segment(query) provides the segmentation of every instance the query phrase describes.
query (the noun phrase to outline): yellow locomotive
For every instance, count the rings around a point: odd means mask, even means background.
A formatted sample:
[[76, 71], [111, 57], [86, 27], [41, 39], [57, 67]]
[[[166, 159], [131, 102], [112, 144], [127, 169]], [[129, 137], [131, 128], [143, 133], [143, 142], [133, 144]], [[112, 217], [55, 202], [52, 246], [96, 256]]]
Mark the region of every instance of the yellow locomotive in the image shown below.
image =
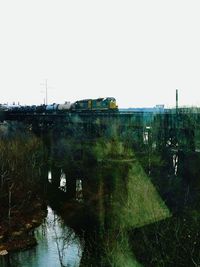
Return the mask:
[[118, 107], [116, 103], [116, 99], [112, 97], [105, 97], [107, 98], [89, 99], [81, 100], [74, 102], [71, 108], [73, 110], [87, 111], [88, 110], [96, 110], [96, 111], [100, 110], [105, 111], [105, 110], [112, 111], [118, 110]]

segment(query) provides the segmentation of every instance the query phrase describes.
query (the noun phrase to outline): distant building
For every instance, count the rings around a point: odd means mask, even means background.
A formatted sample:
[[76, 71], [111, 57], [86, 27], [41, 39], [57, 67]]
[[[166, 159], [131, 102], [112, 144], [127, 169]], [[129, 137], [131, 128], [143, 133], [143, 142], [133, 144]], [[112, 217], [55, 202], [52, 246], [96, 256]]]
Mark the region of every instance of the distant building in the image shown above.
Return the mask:
[[157, 104], [155, 107], [155, 108], [160, 109], [164, 109], [164, 104]]

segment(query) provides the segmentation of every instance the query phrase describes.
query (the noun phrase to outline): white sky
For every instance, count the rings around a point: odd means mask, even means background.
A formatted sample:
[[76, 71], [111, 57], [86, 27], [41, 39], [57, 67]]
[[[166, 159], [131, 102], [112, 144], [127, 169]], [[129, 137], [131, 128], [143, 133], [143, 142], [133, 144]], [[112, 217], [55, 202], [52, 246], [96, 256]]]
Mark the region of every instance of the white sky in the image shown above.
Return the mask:
[[200, 1], [168, 0], [136, 0], [128, 1], [90, 0], [72, 1], [50, 0], [0, 0], [0, 102], [10, 102], [14, 101], [28, 104], [43, 103], [44, 93], [40, 93], [43, 88], [41, 84], [47, 78], [49, 85], [49, 102], [63, 103], [65, 100], [74, 101], [78, 99], [111, 96], [115, 97], [120, 107], [151, 106], [158, 104], [175, 105], [175, 88], [179, 89], [180, 105], [200, 105]]

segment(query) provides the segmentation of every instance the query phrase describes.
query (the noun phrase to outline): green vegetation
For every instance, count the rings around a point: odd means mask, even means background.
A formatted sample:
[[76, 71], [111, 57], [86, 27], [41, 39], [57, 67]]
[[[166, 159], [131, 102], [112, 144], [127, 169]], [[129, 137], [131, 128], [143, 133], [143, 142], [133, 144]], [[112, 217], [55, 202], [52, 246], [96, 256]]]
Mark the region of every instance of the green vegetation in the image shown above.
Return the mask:
[[199, 247], [200, 249], [199, 232], [200, 227], [199, 218], [199, 212], [192, 212], [188, 211], [180, 216], [174, 216], [166, 220], [150, 225], [140, 228], [142, 229], [132, 230], [130, 233], [130, 244], [132, 244], [132, 248], [137, 258], [144, 266], [149, 267], [155, 267], [153, 266], [162, 267], [160, 266], [166, 267], [181, 266], [179, 267], [192, 266], [200, 266], [200, 258]]
[[[90, 122], [83, 124], [80, 117], [75, 118], [74, 125], [59, 125], [54, 129], [45, 134], [45, 139], [38, 138], [27, 132], [13, 134], [11, 130], [5, 139], [5, 129], [1, 129], [2, 137], [0, 141], [0, 165], [1, 177], [0, 198], [1, 204], [0, 211], [3, 215], [4, 224], [0, 231], [0, 240], [9, 240], [13, 231], [19, 233], [23, 227], [33, 220], [32, 216], [37, 208], [38, 203], [43, 201], [38, 197], [46, 190], [47, 175], [48, 169], [52, 170], [52, 181], [53, 193], [52, 202], [56, 203], [69, 225], [84, 233], [85, 249], [81, 266], [100, 266], [132, 267], [141, 265], [149, 267], [188, 266], [200, 266], [199, 243], [200, 172], [199, 155], [194, 150], [194, 145], [199, 143], [199, 134], [193, 130], [193, 119], [188, 115], [179, 113], [178, 129], [164, 128], [170, 118], [172, 121], [172, 125], [176, 125], [176, 114], [171, 118], [156, 117], [155, 125], [134, 130], [130, 126], [120, 128], [116, 121], [109, 126], [101, 125], [101, 121]], [[66, 193], [59, 194], [57, 189], [59, 185], [61, 172], [66, 175]], [[76, 199], [76, 180], [81, 180], [83, 198], [79, 203]], [[26, 210], [31, 205], [36, 208]], [[189, 126], [189, 129], [184, 129], [185, 125]], [[19, 218], [24, 218], [23, 224]], [[20, 221], [17, 227], [15, 221]], [[138, 119], [138, 126], [142, 121]], [[6, 228], [6, 224], [11, 226]]]

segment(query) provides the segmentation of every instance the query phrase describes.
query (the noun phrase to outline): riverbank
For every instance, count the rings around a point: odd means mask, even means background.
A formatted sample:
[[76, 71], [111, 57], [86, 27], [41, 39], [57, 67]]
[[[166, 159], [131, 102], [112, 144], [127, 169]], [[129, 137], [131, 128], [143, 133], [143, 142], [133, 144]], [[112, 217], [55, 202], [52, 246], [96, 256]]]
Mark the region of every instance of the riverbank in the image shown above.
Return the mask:
[[4, 255], [10, 252], [28, 249], [36, 245], [37, 245], [37, 241], [34, 235], [34, 229], [40, 225], [43, 221], [47, 214], [47, 207], [46, 203], [39, 198], [30, 201], [27, 208], [22, 210], [16, 209], [12, 214], [10, 222], [10, 227], [7, 219], [0, 221], [0, 254]]
[[62, 218], [58, 215], [56, 211], [49, 206], [47, 206], [47, 215], [40, 226], [34, 229], [34, 234], [38, 242], [37, 246], [32, 247], [27, 250], [19, 250], [13, 253], [11, 252], [7, 255], [3, 257], [0, 256], [0, 267], [39, 267], [49, 266], [47, 267], [64, 266], [79, 267], [83, 251], [83, 245], [82, 241], [72, 228], [68, 227], [64, 222]]

